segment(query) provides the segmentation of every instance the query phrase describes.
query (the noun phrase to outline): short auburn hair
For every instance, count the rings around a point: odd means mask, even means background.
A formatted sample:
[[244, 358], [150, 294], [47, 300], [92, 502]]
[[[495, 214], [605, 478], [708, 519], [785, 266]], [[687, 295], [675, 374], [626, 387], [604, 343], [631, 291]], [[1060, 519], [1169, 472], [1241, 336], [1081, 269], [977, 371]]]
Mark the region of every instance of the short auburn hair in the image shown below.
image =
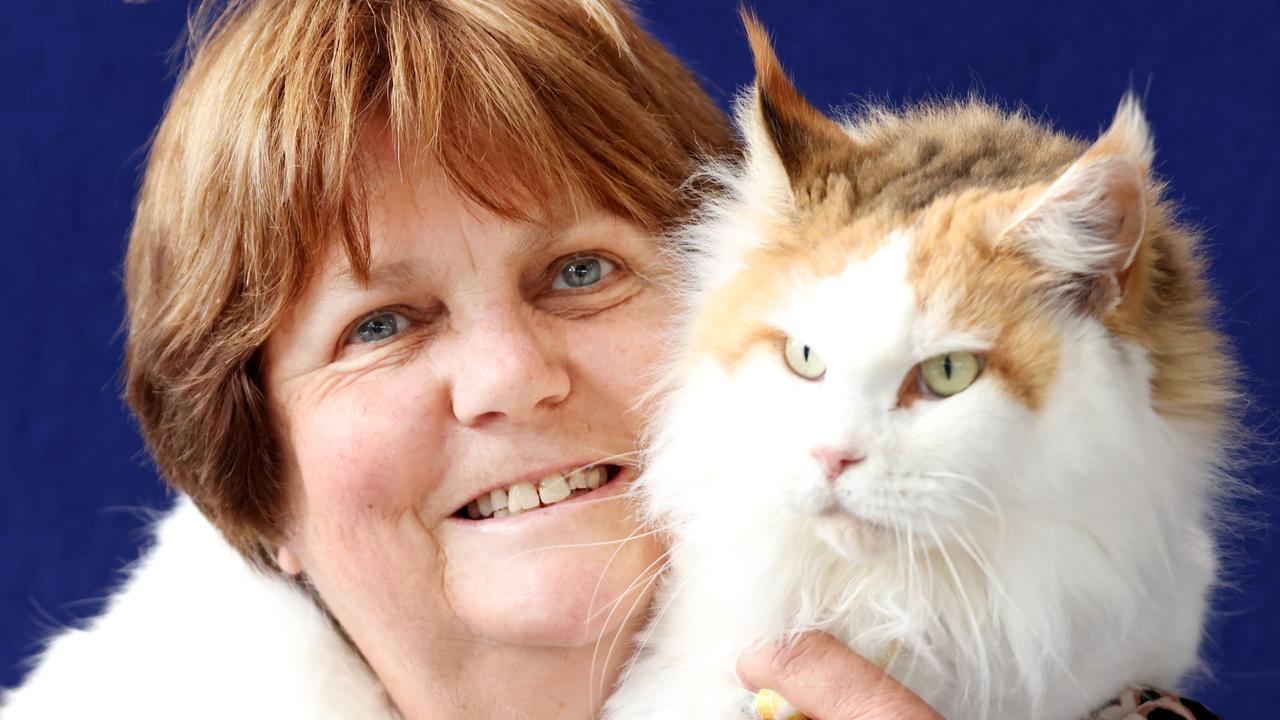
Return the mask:
[[233, 0], [201, 6], [193, 15], [184, 68], [150, 150], [126, 257], [127, 322], [126, 394], [162, 476], [187, 495], [245, 557], [269, 567], [287, 514], [276, 437], [258, 372], [262, 345], [336, 242], [359, 278], [367, 277], [369, 258], [361, 140], [374, 122], [385, 126], [401, 158], [438, 167], [464, 196], [508, 219], [528, 220], [528, 198], [566, 208], [598, 207], [659, 233], [690, 211], [690, 194], [679, 190], [701, 156], [730, 152], [734, 144], [725, 119], [688, 71], [643, 29], [619, 0]]

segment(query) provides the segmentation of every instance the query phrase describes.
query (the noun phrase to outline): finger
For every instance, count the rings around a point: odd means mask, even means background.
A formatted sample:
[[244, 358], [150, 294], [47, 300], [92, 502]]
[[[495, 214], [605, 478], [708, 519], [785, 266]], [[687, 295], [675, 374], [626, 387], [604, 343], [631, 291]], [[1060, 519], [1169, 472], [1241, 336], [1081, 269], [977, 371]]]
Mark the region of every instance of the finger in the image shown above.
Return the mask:
[[753, 691], [766, 687], [775, 690], [807, 717], [818, 720], [942, 720], [940, 716], [916, 695], [886, 674], [877, 666], [849, 650], [828, 635], [811, 631], [790, 642], [777, 642], [750, 650], [741, 656], [737, 664], [738, 677]]

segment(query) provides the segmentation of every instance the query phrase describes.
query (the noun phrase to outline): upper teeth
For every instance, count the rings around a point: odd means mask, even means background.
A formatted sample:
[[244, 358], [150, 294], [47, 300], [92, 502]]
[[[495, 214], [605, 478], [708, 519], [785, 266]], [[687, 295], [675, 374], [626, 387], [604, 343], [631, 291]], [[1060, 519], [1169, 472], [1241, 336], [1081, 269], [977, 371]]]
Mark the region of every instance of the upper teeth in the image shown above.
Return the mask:
[[552, 504], [569, 497], [571, 491], [567, 482], [563, 476], [556, 474], [543, 479], [540, 484], [538, 490], [538, 496], [544, 504]]
[[470, 502], [465, 509], [467, 516], [472, 519], [503, 517], [559, 502], [570, 497], [578, 491], [589, 491], [597, 488], [606, 481], [607, 475], [604, 466], [593, 466], [572, 471], [567, 475], [554, 473], [542, 479], [536, 486], [530, 482], [520, 482], [505, 489], [497, 489]]

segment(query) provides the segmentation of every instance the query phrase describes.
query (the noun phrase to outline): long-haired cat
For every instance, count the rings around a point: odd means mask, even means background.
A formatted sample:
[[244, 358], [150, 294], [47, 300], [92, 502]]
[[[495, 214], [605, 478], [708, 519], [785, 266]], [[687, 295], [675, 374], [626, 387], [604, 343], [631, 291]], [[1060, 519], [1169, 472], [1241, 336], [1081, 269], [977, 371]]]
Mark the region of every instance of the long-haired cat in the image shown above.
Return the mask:
[[689, 324], [667, 382], [639, 492], [649, 519], [670, 536], [669, 567], [635, 661], [605, 709], [609, 719], [736, 717], [746, 695], [733, 676], [737, 655], [755, 643], [813, 628], [832, 634], [909, 686], [947, 718], [1081, 718], [1134, 683], [1174, 689], [1196, 667], [1208, 595], [1216, 575], [1214, 519], [1226, 486], [1224, 449], [1233, 438], [1234, 366], [1212, 320], [1194, 234], [1179, 225], [1152, 172], [1152, 138], [1136, 100], [1125, 98], [1108, 130], [1088, 145], [1027, 118], [977, 101], [932, 104], [899, 113], [872, 109], [843, 126], [816, 111], [788, 82], [760, 25], [746, 17], [758, 78], [737, 109], [746, 158], [708, 171], [728, 189], [686, 232]]

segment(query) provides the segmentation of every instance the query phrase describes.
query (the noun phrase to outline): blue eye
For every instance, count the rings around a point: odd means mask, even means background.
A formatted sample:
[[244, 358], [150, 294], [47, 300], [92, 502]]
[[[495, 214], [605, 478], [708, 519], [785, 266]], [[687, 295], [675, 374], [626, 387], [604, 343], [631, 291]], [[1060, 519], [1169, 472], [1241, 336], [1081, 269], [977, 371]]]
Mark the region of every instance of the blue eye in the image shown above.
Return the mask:
[[583, 256], [571, 260], [562, 266], [552, 285], [553, 289], [576, 289], [588, 287], [597, 283], [616, 268], [610, 260], [594, 256]]
[[351, 342], [366, 344], [373, 344], [391, 338], [406, 327], [407, 319], [399, 313], [388, 311], [380, 311], [363, 319], [354, 329], [348, 339]]

